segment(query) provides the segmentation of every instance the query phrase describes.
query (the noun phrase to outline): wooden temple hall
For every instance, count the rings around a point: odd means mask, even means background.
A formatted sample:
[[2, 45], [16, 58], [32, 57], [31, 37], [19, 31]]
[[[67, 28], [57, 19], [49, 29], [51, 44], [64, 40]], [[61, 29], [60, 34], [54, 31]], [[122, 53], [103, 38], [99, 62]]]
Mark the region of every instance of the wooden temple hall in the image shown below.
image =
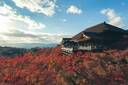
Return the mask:
[[61, 50], [62, 48], [62, 52], [72, 53], [74, 51], [80, 51], [78, 50], [85, 51], [95, 51], [100, 50], [111, 49], [113, 44], [117, 42], [125, 36], [126, 37], [128, 37], [128, 32], [127, 34], [126, 30], [124, 30], [118, 27], [108, 24], [104, 22], [104, 23], [99, 24], [95, 26], [88, 28], [85, 30], [77, 34], [71, 38], [63, 38], [62, 41], [61, 46], [62, 44]]

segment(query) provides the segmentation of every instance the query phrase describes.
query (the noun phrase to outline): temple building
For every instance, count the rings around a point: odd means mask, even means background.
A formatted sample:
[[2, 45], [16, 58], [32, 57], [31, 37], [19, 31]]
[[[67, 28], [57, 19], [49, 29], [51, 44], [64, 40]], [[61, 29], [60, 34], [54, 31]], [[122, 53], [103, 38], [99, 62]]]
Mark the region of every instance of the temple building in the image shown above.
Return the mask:
[[77, 34], [71, 38], [63, 38], [61, 45], [62, 43], [62, 52], [72, 53], [74, 51], [80, 51], [78, 50], [85, 51], [90, 51], [101, 50], [112, 49], [112, 45], [120, 40], [125, 36], [126, 37], [128, 37], [128, 32], [127, 34], [126, 30], [120, 28], [106, 23], [105, 22], [100, 24], [99, 24], [95, 26], [90, 27], [81, 32]]

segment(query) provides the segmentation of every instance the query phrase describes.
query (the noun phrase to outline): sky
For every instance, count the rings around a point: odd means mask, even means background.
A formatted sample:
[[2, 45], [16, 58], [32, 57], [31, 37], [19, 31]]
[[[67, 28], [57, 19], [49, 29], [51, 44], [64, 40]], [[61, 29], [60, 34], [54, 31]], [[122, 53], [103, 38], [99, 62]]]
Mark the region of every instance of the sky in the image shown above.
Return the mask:
[[91, 26], [104, 22], [104, 21], [110, 24], [126, 29], [128, 28], [128, 0], [0, 0], [0, 46], [11, 46], [12, 44], [17, 47], [18, 43], [28, 43], [26, 44], [37, 43], [47, 44], [56, 43], [60, 43], [63, 37], [70, 37]]

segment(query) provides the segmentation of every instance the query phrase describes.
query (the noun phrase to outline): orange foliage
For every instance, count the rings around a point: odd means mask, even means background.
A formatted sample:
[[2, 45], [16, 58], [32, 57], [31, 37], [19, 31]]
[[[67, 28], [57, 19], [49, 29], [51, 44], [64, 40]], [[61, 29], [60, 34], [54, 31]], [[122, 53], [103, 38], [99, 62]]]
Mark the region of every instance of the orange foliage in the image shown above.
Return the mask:
[[0, 57], [0, 85], [128, 85], [128, 50], [122, 51], [110, 51], [99, 53], [95, 53], [87, 52], [83, 53], [77, 52], [71, 55], [67, 56], [61, 55], [61, 52], [59, 47], [55, 47], [57, 48], [52, 48], [38, 49], [38, 51], [34, 53], [29, 52], [29, 53], [24, 54], [23, 56], [19, 56], [12, 58], [8, 58]]

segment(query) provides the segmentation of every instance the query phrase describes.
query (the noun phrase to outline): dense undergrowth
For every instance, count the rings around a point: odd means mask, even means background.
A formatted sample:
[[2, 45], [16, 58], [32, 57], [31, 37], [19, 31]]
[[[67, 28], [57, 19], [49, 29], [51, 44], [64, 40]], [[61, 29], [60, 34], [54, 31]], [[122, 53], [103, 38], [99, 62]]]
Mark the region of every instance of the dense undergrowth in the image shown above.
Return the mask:
[[0, 57], [0, 85], [128, 85], [128, 50], [121, 51], [113, 50], [108, 51], [99, 53], [83, 52], [85, 53], [78, 52], [74, 54], [67, 56], [62, 56], [61, 53], [60, 49], [61, 48], [57, 47], [56, 48], [38, 49], [36, 52], [32, 53], [34, 52], [25, 53], [24, 55], [15, 57], [13, 58], [8, 58]]

